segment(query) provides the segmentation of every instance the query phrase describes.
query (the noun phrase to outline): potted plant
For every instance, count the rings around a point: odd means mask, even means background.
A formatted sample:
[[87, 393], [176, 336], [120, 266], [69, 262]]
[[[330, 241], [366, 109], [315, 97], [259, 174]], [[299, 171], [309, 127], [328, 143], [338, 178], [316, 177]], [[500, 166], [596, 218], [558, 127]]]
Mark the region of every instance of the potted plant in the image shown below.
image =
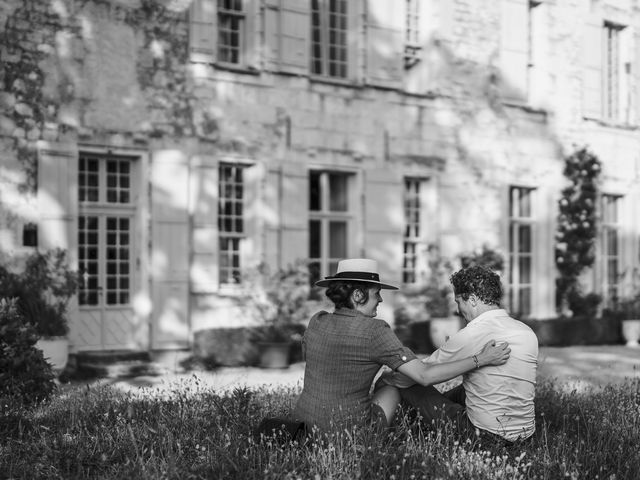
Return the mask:
[[249, 273], [249, 281], [244, 283], [249, 290], [250, 306], [253, 310], [258, 323], [255, 333], [254, 339], [258, 344], [260, 352], [260, 366], [268, 368], [283, 368], [288, 366], [292, 342], [300, 339], [300, 333], [303, 324], [310, 316], [309, 296], [310, 292], [309, 273], [306, 262], [299, 260], [293, 264], [272, 273], [267, 264], [262, 263], [253, 271]]
[[609, 313], [616, 317], [621, 323], [621, 329], [623, 338], [627, 346], [634, 347], [638, 347], [640, 338], [640, 292], [632, 296], [619, 299]]
[[66, 250], [56, 249], [42, 253], [37, 251], [28, 256], [21, 271], [17, 271], [4, 265], [0, 265], [0, 287], [3, 298], [15, 298], [18, 309], [26, 321], [33, 325], [39, 338], [36, 346], [42, 350], [44, 356], [52, 365], [55, 371], [61, 372], [66, 365], [68, 356], [68, 324], [67, 309], [70, 298], [76, 293], [78, 282], [77, 273], [69, 269], [66, 258]]
[[429, 278], [424, 290], [424, 294], [426, 298], [425, 306], [430, 318], [430, 335], [432, 344], [436, 349], [446, 342], [450, 336], [456, 333], [461, 327], [460, 318], [455, 314], [453, 292], [449, 279], [453, 269], [450, 261], [441, 255], [438, 246], [431, 244], [428, 248], [428, 256]]

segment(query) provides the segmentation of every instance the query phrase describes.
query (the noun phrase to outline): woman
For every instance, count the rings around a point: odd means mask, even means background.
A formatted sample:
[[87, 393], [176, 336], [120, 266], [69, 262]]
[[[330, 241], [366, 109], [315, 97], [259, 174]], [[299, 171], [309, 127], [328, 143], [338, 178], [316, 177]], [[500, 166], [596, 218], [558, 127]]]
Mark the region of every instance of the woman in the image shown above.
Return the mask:
[[484, 365], [500, 365], [506, 362], [510, 350], [506, 344], [498, 345], [493, 341], [488, 342], [478, 354], [457, 361], [430, 366], [422, 363], [411, 350], [403, 346], [386, 322], [375, 318], [378, 306], [382, 301], [379, 290], [398, 288], [380, 282], [376, 261], [368, 259], [347, 259], [339, 262], [336, 274], [317, 282], [316, 286], [327, 287], [326, 296], [336, 305], [333, 314], [322, 310], [312, 317], [303, 337], [303, 352], [306, 362], [303, 390], [294, 411], [294, 417], [307, 425], [324, 431], [364, 422], [368, 418], [379, 416], [382, 409], [387, 425], [392, 421], [399, 399], [398, 391], [392, 386], [382, 386], [371, 398], [369, 394], [373, 379], [383, 364], [425, 386], [442, 382]]

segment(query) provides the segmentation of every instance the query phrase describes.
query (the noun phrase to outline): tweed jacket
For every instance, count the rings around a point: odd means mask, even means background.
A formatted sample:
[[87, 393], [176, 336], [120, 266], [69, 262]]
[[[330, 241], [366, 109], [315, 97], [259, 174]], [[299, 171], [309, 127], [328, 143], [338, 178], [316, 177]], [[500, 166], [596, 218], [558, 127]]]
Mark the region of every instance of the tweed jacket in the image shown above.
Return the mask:
[[306, 362], [303, 390], [294, 411], [294, 417], [310, 426], [315, 426], [322, 430], [330, 430], [363, 421], [369, 414], [371, 401], [369, 393], [372, 382], [383, 364], [394, 370], [405, 363], [417, 358], [413, 352], [402, 344], [385, 321], [365, 316], [355, 310], [347, 309], [338, 309], [333, 313], [322, 311], [313, 316], [303, 337], [303, 352]]

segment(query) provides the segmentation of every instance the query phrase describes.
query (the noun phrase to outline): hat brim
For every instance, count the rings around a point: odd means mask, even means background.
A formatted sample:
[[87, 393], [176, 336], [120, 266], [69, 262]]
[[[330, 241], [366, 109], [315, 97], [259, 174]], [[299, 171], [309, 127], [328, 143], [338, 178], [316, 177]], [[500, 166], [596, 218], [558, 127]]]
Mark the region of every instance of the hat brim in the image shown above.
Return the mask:
[[382, 289], [398, 290], [398, 287], [383, 283], [375, 281], [358, 278], [346, 278], [342, 277], [338, 278], [333, 278], [329, 277], [315, 282], [315, 286], [323, 287], [327, 287], [330, 283], [338, 281], [349, 282], [367, 283], [378, 286]]

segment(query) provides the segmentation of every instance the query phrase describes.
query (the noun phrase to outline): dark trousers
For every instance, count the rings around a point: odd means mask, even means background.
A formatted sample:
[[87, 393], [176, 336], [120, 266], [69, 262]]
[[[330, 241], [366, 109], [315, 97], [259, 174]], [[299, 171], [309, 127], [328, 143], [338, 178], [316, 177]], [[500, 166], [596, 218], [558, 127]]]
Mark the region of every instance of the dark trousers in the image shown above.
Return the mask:
[[445, 422], [450, 422], [455, 432], [463, 439], [479, 440], [486, 444], [510, 445], [508, 441], [497, 435], [475, 427], [467, 417], [465, 406], [466, 395], [462, 384], [442, 394], [432, 386], [425, 387], [420, 385], [415, 385], [408, 388], [399, 390], [403, 402], [415, 408], [427, 424], [441, 425]]
[[415, 408], [420, 414], [426, 423], [438, 423], [444, 421], [451, 421], [457, 423], [461, 423], [468, 422], [465, 410], [465, 393], [464, 388], [460, 385], [442, 394], [432, 386], [427, 386], [415, 385], [408, 388], [399, 390], [403, 403], [407, 404]]

